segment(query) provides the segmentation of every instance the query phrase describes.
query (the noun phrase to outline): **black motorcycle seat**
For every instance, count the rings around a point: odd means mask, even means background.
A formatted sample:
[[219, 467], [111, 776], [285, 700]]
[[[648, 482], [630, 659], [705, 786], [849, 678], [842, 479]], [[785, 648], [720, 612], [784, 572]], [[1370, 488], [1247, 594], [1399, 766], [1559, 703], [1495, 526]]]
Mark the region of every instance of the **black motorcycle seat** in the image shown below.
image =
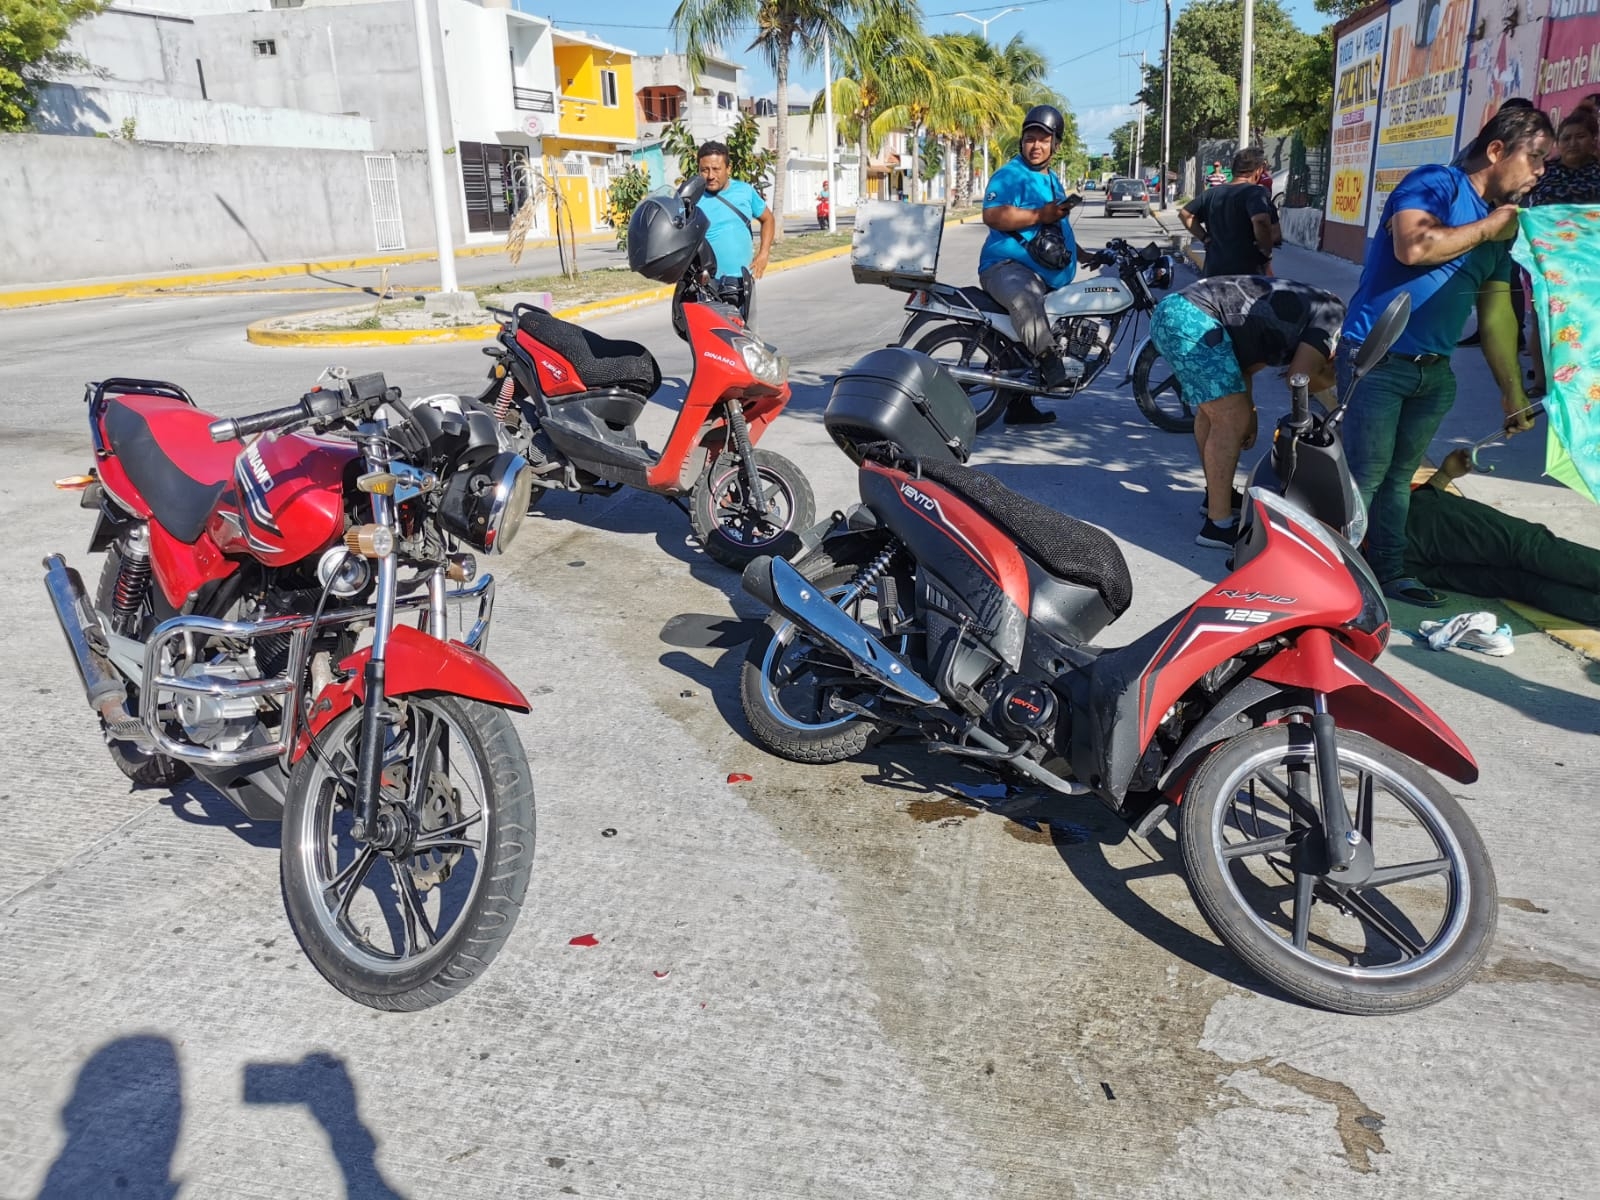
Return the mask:
[[[111, 398], [104, 415], [105, 436], [126, 474], [148, 506], [155, 521], [180, 542], [191, 544], [197, 541], [224, 491], [229, 487], [235, 462], [243, 447], [239, 441], [212, 443], [206, 427], [217, 418], [179, 400], [167, 397], [138, 396]], [[173, 460], [162, 445], [151, 419], [157, 419], [162, 434], [170, 441], [183, 440], [187, 445], [184, 466]]]
[[962, 294], [968, 298], [980, 311], [997, 314], [1006, 314], [1008, 310], [979, 286], [968, 286], [956, 289]]
[[649, 350], [636, 342], [606, 338], [581, 326], [558, 319], [543, 309], [527, 308], [520, 313], [519, 327], [532, 338], [560, 354], [570, 362], [587, 388], [620, 388], [648, 397], [656, 391], [662, 381], [659, 366]]
[[917, 472], [959, 495], [986, 514], [1017, 542], [1018, 548], [1038, 562], [1051, 576], [1097, 590], [1114, 620], [1128, 608], [1132, 598], [1132, 582], [1126, 561], [1116, 541], [1102, 529], [1015, 493], [990, 474], [944, 460], [925, 458], [916, 460]]

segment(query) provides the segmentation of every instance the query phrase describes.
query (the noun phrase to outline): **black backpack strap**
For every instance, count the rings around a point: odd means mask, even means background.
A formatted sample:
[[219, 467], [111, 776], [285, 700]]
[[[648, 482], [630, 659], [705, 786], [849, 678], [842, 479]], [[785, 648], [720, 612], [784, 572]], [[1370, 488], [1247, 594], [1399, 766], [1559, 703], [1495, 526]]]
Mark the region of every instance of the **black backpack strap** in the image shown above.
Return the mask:
[[718, 200], [725, 205], [739, 217], [744, 224], [748, 227], [750, 221], [756, 218], [752, 215], [748, 215], [734, 205], [719, 192], [711, 193], [713, 198]]

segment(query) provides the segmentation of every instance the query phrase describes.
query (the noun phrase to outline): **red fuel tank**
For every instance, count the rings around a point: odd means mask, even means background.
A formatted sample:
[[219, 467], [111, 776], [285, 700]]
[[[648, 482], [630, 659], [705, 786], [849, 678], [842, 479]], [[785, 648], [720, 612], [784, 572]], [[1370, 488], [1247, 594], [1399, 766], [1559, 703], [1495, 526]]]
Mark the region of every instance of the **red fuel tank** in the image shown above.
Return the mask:
[[347, 469], [360, 452], [352, 443], [296, 434], [259, 439], [238, 456], [233, 479], [233, 492], [213, 519], [208, 531], [225, 553], [246, 553], [271, 566], [286, 566], [330, 547], [344, 531], [344, 497]]

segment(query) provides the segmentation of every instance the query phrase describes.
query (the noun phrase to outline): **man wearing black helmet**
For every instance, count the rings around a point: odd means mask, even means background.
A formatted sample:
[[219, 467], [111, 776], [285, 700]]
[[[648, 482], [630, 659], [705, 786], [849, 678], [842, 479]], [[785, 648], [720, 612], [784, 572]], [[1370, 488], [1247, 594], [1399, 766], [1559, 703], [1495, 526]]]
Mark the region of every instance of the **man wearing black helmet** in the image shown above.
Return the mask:
[[[1076, 201], [1068, 198], [1048, 166], [1061, 140], [1065, 124], [1060, 110], [1046, 104], [1032, 107], [1024, 118], [1019, 154], [992, 175], [984, 198], [983, 219], [990, 231], [980, 254], [979, 281], [983, 289], [1010, 312], [1019, 338], [1039, 362], [1046, 388], [1065, 386], [1069, 378], [1055, 347], [1043, 302], [1048, 292], [1071, 282], [1076, 270], [1076, 241], [1065, 219]], [[1005, 419], [1007, 424], [1034, 424], [1054, 421], [1055, 413], [1039, 411], [1025, 392], [1009, 403]]]

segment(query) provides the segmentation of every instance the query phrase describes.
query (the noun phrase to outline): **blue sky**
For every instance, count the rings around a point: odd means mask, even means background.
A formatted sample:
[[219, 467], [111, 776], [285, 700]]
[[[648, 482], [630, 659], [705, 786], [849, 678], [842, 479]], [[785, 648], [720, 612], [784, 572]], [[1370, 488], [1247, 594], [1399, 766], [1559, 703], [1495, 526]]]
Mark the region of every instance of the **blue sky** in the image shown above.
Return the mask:
[[[1142, 49], [1153, 62], [1161, 57], [1164, 10], [1160, 0], [1016, 0], [1023, 10], [1001, 16], [989, 24], [990, 39], [1002, 43], [1021, 31], [1052, 60], [1051, 84], [1071, 102], [1083, 137], [1093, 152], [1109, 151], [1108, 132], [1137, 114], [1129, 99], [1138, 88], [1138, 56]], [[668, 24], [676, 6], [673, 0], [612, 0], [601, 9], [593, 0], [547, 0], [546, 4], [524, 2], [527, 9], [551, 17], [559, 27], [588, 31], [612, 43], [648, 55], [676, 48]], [[922, 0], [925, 25], [932, 32], [980, 30], [977, 24], [953, 15], [964, 11], [982, 19], [1001, 12], [1008, 4], [976, 6], [953, 0]], [[770, 94], [774, 85], [771, 72], [741, 44], [724, 47], [728, 57], [749, 67], [748, 87], [752, 95]], [[1287, 7], [1301, 27], [1313, 32], [1326, 22], [1309, 0], [1287, 0]], [[822, 84], [821, 65], [792, 72], [791, 87], [803, 99]], [[1183, 0], [1174, 0], [1174, 14], [1183, 8]], [[605, 20], [590, 19], [599, 11]]]

